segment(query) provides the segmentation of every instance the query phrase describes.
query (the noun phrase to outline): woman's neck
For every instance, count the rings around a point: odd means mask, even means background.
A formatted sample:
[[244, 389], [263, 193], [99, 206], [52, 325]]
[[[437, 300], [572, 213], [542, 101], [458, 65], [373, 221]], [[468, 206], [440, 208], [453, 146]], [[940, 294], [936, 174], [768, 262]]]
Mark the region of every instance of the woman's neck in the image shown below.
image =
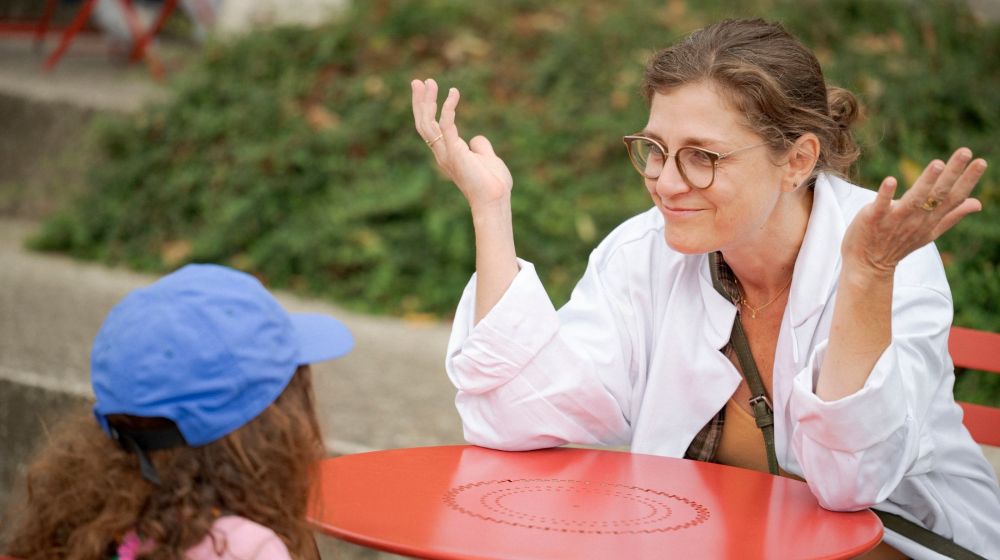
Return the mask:
[[747, 300], [753, 303], [769, 300], [788, 287], [800, 247], [803, 241], [811, 212], [813, 196], [811, 189], [803, 189], [803, 191], [783, 194], [765, 225], [754, 238], [746, 242], [722, 249], [723, 257], [738, 279]]

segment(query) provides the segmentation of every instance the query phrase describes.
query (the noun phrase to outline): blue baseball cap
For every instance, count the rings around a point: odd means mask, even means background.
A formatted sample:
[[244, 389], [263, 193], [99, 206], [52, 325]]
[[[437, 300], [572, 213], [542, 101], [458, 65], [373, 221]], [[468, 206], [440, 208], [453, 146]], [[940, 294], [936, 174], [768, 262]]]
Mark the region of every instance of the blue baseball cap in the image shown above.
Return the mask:
[[328, 315], [287, 313], [256, 277], [219, 265], [188, 265], [145, 287], [131, 292], [110, 311], [94, 342], [91, 355], [91, 380], [96, 399], [94, 414], [104, 430], [117, 439], [116, 432], [109, 426], [105, 416], [115, 414], [172, 419], [189, 446], [204, 445], [233, 432], [263, 412], [282, 393], [299, 366], [336, 358], [349, 352], [354, 343], [350, 331], [341, 323]]

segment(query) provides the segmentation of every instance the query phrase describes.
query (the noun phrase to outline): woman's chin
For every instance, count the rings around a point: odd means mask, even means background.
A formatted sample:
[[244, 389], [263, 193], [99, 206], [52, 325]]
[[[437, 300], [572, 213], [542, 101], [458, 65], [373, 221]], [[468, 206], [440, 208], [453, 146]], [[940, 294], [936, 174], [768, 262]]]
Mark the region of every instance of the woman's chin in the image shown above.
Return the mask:
[[673, 234], [668, 230], [664, 233], [665, 240], [669, 248], [679, 253], [686, 254], [703, 254], [715, 251], [716, 249], [708, 240], [689, 236], [685, 236]]

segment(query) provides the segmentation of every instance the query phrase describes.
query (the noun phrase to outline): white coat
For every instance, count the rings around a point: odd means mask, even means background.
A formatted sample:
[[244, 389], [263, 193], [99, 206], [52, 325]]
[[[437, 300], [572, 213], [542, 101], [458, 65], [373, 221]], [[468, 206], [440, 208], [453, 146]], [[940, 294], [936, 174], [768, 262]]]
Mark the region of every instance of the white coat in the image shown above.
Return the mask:
[[[586, 272], [566, 305], [556, 312], [530, 263], [519, 260], [520, 270], [500, 302], [474, 326], [475, 277], [468, 283], [458, 308], [446, 358], [447, 373], [458, 390], [456, 402], [469, 443], [505, 450], [527, 450], [571, 443], [614, 446], [629, 445], [634, 452], [682, 458], [693, 437], [722, 408], [741, 382], [741, 375], [719, 350], [727, 343], [737, 309], [713, 289], [706, 255], [683, 255], [666, 246], [662, 214], [654, 208], [621, 224], [592, 252]], [[832, 510], [856, 510], [873, 506], [898, 514], [987, 557], [1000, 558], [1000, 490], [993, 470], [960, 421], [962, 413], [953, 398], [954, 369], [946, 347], [953, 306], [941, 259], [933, 243], [913, 252], [897, 266], [893, 294], [892, 340], [859, 392], [827, 403], [813, 393], [826, 348], [840, 274], [840, 245], [847, 226], [874, 193], [828, 175], [818, 176], [809, 223], [796, 264], [776, 348], [773, 373], [776, 455], [782, 469], [805, 478], [821, 505]], [[913, 558], [944, 558], [888, 530], [884, 540]]]

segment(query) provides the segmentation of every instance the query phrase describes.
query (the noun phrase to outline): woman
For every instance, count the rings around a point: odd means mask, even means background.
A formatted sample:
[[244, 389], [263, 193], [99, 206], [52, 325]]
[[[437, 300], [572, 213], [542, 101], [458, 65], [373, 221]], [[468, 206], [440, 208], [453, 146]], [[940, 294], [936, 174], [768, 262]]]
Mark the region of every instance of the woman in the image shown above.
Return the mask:
[[932, 241], [981, 205], [969, 195], [987, 166], [962, 147], [947, 162], [933, 161], [898, 202], [892, 199], [898, 183], [890, 176], [874, 194], [841, 179], [858, 153], [849, 130], [859, 111], [851, 93], [826, 86], [816, 57], [779, 26], [758, 20], [721, 21], [656, 54], [645, 70], [644, 92], [651, 105], [647, 125], [624, 141], [656, 207], [623, 223], [597, 247], [569, 303], [555, 311], [530, 264], [515, 257], [510, 210], [512, 176], [483, 136], [464, 143], [454, 122], [460, 93], [451, 88], [437, 118], [437, 84], [432, 80], [412, 82], [415, 125], [437, 161], [469, 201], [476, 235], [477, 270], [459, 305], [447, 359], [447, 372], [459, 391], [456, 401], [469, 442], [499, 449], [524, 450], [565, 444], [631, 445], [632, 451], [713, 461], [803, 477], [824, 508], [855, 511], [870, 506], [899, 517], [908, 528], [888, 529], [877, 554], [886, 557], [940, 558], [953, 552], [927, 541], [927, 529], [974, 553], [989, 556], [1000, 550], [1000, 492], [992, 469], [961, 424], [961, 414], [952, 397], [953, 369], [946, 347], [953, 307], [942, 264]]

